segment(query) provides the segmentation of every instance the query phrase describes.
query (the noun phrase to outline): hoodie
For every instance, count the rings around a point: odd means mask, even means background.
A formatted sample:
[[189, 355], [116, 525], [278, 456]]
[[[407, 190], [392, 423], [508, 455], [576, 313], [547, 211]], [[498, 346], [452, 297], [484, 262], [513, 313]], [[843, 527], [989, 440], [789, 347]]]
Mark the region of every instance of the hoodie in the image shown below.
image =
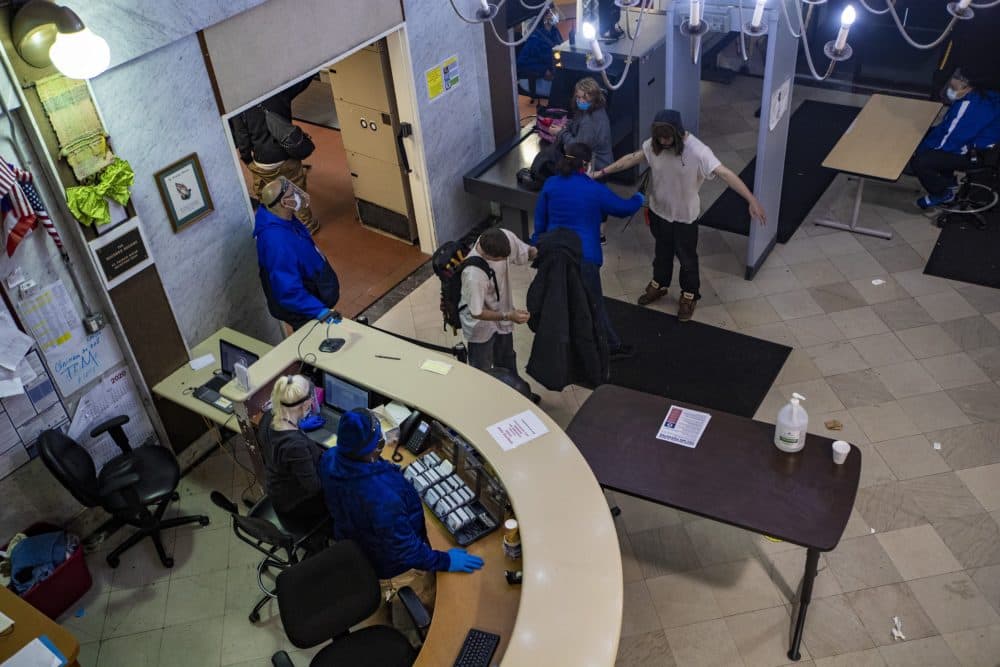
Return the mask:
[[312, 319], [324, 319], [339, 300], [340, 292], [338, 277], [323, 254], [319, 251], [305, 226], [296, 219], [284, 220], [261, 205], [256, 212], [254, 234], [256, 242], [261, 283], [271, 315], [296, 329]]
[[380, 579], [387, 579], [412, 569], [427, 571], [446, 571], [450, 565], [449, 554], [431, 548], [428, 541], [422, 504], [419, 495], [402, 474], [399, 467], [387, 461], [362, 462], [343, 456], [335, 446], [324, 453], [320, 462], [320, 476], [328, 509], [332, 517], [334, 538], [338, 540], [350, 539], [357, 542], [372, 564]]

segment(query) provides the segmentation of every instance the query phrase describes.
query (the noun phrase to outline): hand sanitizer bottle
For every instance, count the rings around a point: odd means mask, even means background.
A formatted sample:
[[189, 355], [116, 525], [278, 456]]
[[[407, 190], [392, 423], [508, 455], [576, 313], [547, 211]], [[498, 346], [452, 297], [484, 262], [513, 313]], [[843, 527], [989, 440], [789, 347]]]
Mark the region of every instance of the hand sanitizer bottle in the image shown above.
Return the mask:
[[797, 393], [793, 393], [789, 403], [782, 407], [778, 413], [774, 441], [775, 446], [785, 452], [793, 453], [801, 450], [804, 446], [808, 425], [808, 415], [805, 409], [800, 405], [800, 401], [805, 400], [805, 397]]

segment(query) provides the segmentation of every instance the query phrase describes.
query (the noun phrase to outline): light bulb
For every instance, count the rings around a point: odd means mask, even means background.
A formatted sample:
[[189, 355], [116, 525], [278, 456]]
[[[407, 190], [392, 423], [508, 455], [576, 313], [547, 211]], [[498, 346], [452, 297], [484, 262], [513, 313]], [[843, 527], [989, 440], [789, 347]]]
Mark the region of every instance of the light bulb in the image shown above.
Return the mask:
[[971, 4], [972, 0], [959, 0], [958, 4], [958, 8], [963, 10], [968, 8]]
[[596, 28], [592, 23], [588, 22], [583, 22], [581, 26], [581, 33], [584, 38], [590, 40], [594, 39], [596, 36]]
[[86, 27], [79, 31], [68, 33], [58, 32], [49, 51], [49, 55], [53, 65], [65, 76], [72, 79], [87, 79], [95, 77], [107, 69], [110, 63], [110, 50], [106, 41]]
[[697, 28], [701, 22], [701, 0], [690, 0], [690, 9], [689, 26], [692, 28]]
[[757, 0], [751, 22], [751, 26], [756, 29], [760, 27], [762, 21], [764, 8], [765, 8], [766, 0]]
[[841, 26], [851, 26], [854, 22], [856, 18], [856, 12], [853, 5], [847, 5], [843, 11], [841, 15]]
[[481, 10], [487, 14], [491, 13], [490, 12], [490, 7], [487, 0], [480, 0]]

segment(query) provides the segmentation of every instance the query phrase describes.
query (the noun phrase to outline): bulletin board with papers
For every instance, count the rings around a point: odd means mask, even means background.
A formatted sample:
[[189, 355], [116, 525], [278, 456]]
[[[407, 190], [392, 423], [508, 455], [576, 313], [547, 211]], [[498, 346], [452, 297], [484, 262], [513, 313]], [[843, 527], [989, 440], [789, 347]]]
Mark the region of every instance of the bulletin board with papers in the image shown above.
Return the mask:
[[0, 480], [38, 456], [37, 441], [40, 433], [50, 428], [66, 429], [70, 422], [65, 406], [55, 389], [53, 382], [36, 351], [30, 351], [13, 371], [0, 367], [0, 375], [15, 378], [4, 382], [18, 383], [23, 388], [18, 392], [13, 392], [0, 398], [0, 467]]

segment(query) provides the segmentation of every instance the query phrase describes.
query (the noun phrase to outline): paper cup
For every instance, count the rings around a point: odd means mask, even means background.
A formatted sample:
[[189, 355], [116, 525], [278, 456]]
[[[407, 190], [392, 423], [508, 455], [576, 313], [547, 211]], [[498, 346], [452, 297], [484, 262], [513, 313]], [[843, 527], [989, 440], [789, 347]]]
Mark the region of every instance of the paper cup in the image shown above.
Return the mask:
[[845, 463], [847, 457], [851, 450], [850, 444], [845, 441], [838, 440], [832, 443], [832, 455], [834, 463], [839, 465]]

